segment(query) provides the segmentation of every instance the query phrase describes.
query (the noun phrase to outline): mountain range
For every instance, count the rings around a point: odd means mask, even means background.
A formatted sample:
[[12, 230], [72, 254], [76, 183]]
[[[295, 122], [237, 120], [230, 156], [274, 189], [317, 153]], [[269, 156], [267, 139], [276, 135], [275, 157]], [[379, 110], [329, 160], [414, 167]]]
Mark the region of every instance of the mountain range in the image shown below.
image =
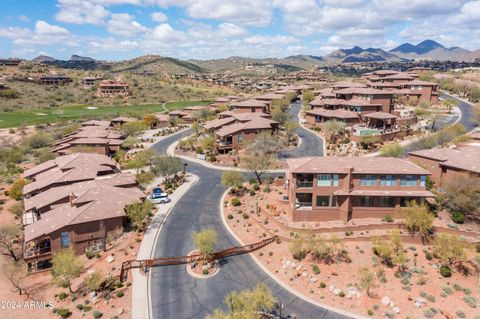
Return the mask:
[[148, 55], [129, 60], [114, 62], [102, 62], [89, 57], [74, 55], [67, 61], [58, 60], [52, 57], [42, 55], [32, 60], [69, 68], [82, 68], [86, 66], [90, 69], [100, 67], [110, 69], [115, 72], [120, 72], [129, 70], [140, 71], [147, 69], [157, 72], [177, 73], [182, 72], [216, 72], [244, 70], [246, 66], [270, 66], [278, 70], [287, 71], [295, 71], [323, 65], [335, 65], [343, 63], [376, 62], [397, 62], [411, 60], [417, 60], [464, 61], [469, 62], [480, 58], [480, 50], [471, 51], [458, 47], [447, 47], [433, 40], [426, 40], [414, 45], [408, 42], [400, 45], [393, 49], [386, 51], [380, 48], [370, 48], [364, 49], [358, 46], [348, 49], [339, 49], [322, 57], [310, 55], [295, 55], [282, 58], [253, 58], [234, 56], [228, 58], [205, 60], [192, 59], [185, 61], [178, 59], [153, 55]]

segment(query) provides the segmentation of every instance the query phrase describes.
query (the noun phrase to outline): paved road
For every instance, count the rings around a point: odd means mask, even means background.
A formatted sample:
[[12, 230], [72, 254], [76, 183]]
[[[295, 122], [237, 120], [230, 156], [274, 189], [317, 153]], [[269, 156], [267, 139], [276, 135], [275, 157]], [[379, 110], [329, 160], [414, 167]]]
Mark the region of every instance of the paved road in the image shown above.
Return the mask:
[[[196, 279], [187, 274], [185, 265], [151, 268], [151, 289], [153, 316], [154, 319], [185, 318], [203, 318], [214, 309], [220, 307], [225, 308], [223, 301], [225, 295], [232, 291], [237, 291], [252, 287], [261, 282], [266, 283], [271, 291], [284, 306], [283, 315], [288, 314], [292, 318], [307, 318], [346, 319], [343, 315], [336, 314], [306, 302], [292, 294], [280, 286], [258, 267], [251, 257], [246, 254], [228, 259], [217, 275], [209, 279]], [[195, 248], [192, 239], [192, 232], [208, 228], [214, 229], [218, 235], [218, 249], [224, 249], [238, 244], [226, 229], [221, 221], [219, 203], [225, 189], [220, 183], [221, 171], [205, 167], [188, 160], [188, 171], [200, 176], [199, 182], [190, 189], [175, 205], [158, 237], [155, 250], [155, 257], [185, 255]], [[182, 137], [188, 135], [188, 131], [165, 139], [152, 146], [155, 150], [164, 153], [170, 144]], [[303, 144], [307, 153], [312, 149], [321, 150], [315, 140], [315, 147], [310, 148], [308, 144], [311, 139], [305, 139]]]
[[[323, 156], [323, 140], [319, 136], [308, 130], [302, 127], [300, 127], [295, 131], [302, 140], [301, 145], [297, 148], [293, 150], [281, 152], [279, 154], [279, 158], [285, 159], [290, 158], [310, 156]], [[298, 121], [299, 117], [299, 113], [302, 107], [301, 102], [296, 102], [291, 105], [289, 112], [293, 119], [291, 120]]]
[[473, 109], [472, 110], [472, 105], [461, 100], [445, 92], [440, 92], [440, 96], [444, 98], [449, 98], [457, 100], [460, 102], [459, 107], [462, 113], [462, 115], [460, 119], [460, 123], [466, 127], [467, 131], [470, 131], [474, 129], [478, 126], [477, 124], [471, 121]]

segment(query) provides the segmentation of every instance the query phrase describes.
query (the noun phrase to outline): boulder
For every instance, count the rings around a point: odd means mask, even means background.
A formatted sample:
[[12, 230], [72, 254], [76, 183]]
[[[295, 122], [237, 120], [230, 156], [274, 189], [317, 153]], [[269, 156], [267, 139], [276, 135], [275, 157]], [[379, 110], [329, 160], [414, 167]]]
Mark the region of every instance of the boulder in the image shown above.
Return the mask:
[[384, 305], [386, 305], [390, 304], [391, 301], [389, 297], [386, 296], [381, 299], [381, 303]]
[[118, 313], [120, 315], [124, 313], [125, 312], [124, 308], [119, 308]]
[[115, 259], [114, 256], [110, 255], [106, 258], [106, 262], [108, 263], [112, 263]]
[[394, 307], [393, 306], [392, 311], [397, 314], [400, 313], [400, 310], [398, 306]]
[[333, 291], [334, 296], [335, 295], [339, 295], [341, 291], [339, 288], [335, 288]]

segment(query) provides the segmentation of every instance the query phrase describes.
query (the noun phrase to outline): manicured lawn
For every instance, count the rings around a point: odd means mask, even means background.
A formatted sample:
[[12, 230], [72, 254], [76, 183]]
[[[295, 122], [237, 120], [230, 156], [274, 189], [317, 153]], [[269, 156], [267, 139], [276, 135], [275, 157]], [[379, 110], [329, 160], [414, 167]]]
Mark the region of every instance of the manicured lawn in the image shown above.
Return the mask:
[[[144, 105], [124, 106], [110, 106], [90, 108], [86, 105], [77, 105], [54, 109], [35, 109], [27, 111], [9, 112], [0, 112], [0, 128], [4, 128], [17, 127], [21, 125], [30, 125], [50, 123], [86, 118], [101, 118], [109, 116], [136, 114], [142, 114], [156, 112], [160, 112], [164, 110], [161, 104], [148, 104]], [[166, 104], [166, 108], [170, 111], [176, 109], [181, 109], [189, 106], [200, 105], [206, 105], [211, 101], [182, 101], [180, 102], [170, 102]]]

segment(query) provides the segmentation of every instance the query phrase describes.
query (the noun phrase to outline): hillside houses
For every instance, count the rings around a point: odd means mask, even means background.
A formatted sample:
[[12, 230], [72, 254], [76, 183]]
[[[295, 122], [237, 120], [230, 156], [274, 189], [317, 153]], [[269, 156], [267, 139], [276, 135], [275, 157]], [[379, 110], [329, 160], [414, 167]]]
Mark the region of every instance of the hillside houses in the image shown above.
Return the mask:
[[129, 85], [124, 82], [120, 81], [105, 80], [100, 82], [97, 89], [96, 96], [99, 97], [109, 97], [122, 96], [126, 96], [130, 95], [129, 86]]
[[47, 161], [24, 172], [24, 178], [32, 181], [23, 188], [25, 212], [22, 219], [24, 226], [24, 258], [29, 272], [39, 271], [51, 268], [53, 253], [62, 249], [72, 248], [77, 254], [105, 249], [107, 236], [118, 230], [122, 230], [126, 221], [125, 206], [145, 198], [144, 193], [137, 189], [134, 175], [124, 173], [120, 173], [115, 163], [108, 156], [89, 153], [75, 153], [70, 155], [60, 156], [53, 160]]
[[120, 148], [124, 140], [123, 136], [119, 133], [111, 129], [112, 122], [108, 121], [87, 121], [82, 123], [82, 127], [77, 131], [57, 141], [53, 145], [52, 153], [53, 152], [59, 155], [64, 155], [79, 152], [79, 151], [83, 152], [96, 153], [109, 156], [115, 154]]

